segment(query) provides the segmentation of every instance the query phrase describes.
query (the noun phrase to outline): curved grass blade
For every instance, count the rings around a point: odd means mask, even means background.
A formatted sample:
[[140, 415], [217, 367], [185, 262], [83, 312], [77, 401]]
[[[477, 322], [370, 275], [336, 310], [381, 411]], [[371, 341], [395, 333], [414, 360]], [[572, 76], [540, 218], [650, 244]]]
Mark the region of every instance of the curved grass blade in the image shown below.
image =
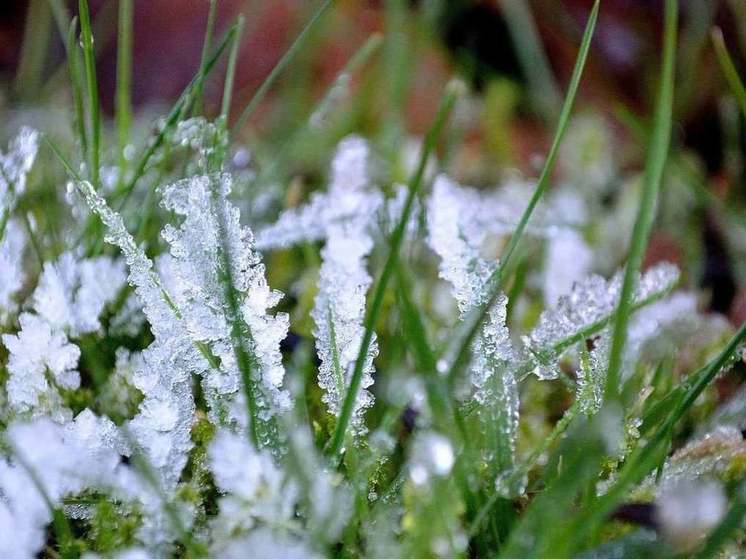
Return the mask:
[[724, 42], [722, 31], [717, 27], [712, 30], [712, 41], [717, 57], [718, 62], [733, 94], [744, 116], [746, 116], [746, 90], [739, 76], [736, 68]]
[[389, 251], [382, 272], [375, 289], [370, 307], [365, 320], [365, 329], [357, 359], [334, 433], [328, 447], [328, 453], [335, 458], [341, 451], [359, 389], [367, 353], [371, 343], [375, 324], [382, 309], [384, 296], [389, 282], [393, 274], [404, 237], [405, 230], [411, 214], [415, 198], [422, 185], [426, 165], [449, 115], [463, 87], [460, 82], [450, 82], [447, 87], [432, 125], [427, 134], [416, 170], [409, 181], [407, 197], [399, 220], [389, 240]]
[[627, 331], [633, 304], [632, 300], [645, 251], [651, 234], [661, 180], [667, 157], [671, 135], [674, 79], [674, 70], [678, 13], [678, 8], [675, 0], [667, 0], [665, 18], [663, 58], [661, 75], [651, 140], [648, 148], [643, 181], [643, 189], [639, 208], [634, 228], [617, 310], [614, 323], [605, 390], [605, 399], [618, 398], [622, 357], [627, 338]]
[[90, 116], [90, 130], [91, 140], [89, 158], [89, 177], [96, 188], [100, 187], [100, 154], [101, 126], [98, 87], [97, 83], [92, 30], [87, 0], [79, 0], [79, 10], [81, 30], [81, 43], [83, 52], [88, 104], [88, 112]]
[[664, 456], [668, 447], [667, 443], [672, 429], [711, 382], [731, 361], [746, 337], [746, 323], [744, 323], [718, 355], [690, 382], [686, 383], [680, 402], [674, 408], [666, 420], [661, 422], [658, 428], [648, 439], [647, 443], [633, 452], [624, 464], [614, 485], [603, 495], [599, 497], [570, 523], [562, 536], [566, 541], [567, 549], [577, 548], [586, 538], [596, 534], [606, 518], [622, 500], [633, 486], [638, 483], [656, 467]]
[[[200, 70], [204, 73], [205, 67], [209, 59], [210, 49], [212, 43], [216, 19], [217, 0], [209, 0], [208, 16], [206, 26], [200, 63]], [[195, 93], [195, 98], [192, 109], [192, 115], [195, 116], [201, 113], [203, 108], [203, 100], [204, 84], [200, 83], [196, 88]]]
[[467, 358], [472, 341], [476, 335], [489, 309], [496, 300], [503, 282], [503, 276], [507, 267], [537, 204], [548, 188], [550, 176], [553, 170], [561, 143], [565, 133], [589, 50], [598, 14], [599, 1], [596, 0], [589, 16], [568, 90], [560, 115], [552, 145], [532, 196], [501, 258], [499, 265], [485, 285], [489, 295], [486, 299], [486, 303], [476, 308], [465, 317], [459, 330], [454, 337], [454, 341], [445, 351], [446, 362], [450, 365], [447, 375], [449, 383], [453, 383]]
[[261, 102], [278, 77], [299, 51], [300, 51], [311, 32], [316, 26], [320, 19], [333, 3], [335, 0], [324, 0], [323, 4], [320, 6], [298, 36], [262, 83], [240, 115], [233, 127], [231, 135], [235, 135], [243, 126]]
[[133, 12], [132, 0], [120, 0], [118, 22], [117, 62], [116, 101], [116, 124], [118, 135], [118, 162], [119, 168], [118, 187], [122, 186], [126, 177], [128, 163], [126, 155], [126, 150], [128, 142], [132, 117], [131, 89], [132, 67], [132, 34]]

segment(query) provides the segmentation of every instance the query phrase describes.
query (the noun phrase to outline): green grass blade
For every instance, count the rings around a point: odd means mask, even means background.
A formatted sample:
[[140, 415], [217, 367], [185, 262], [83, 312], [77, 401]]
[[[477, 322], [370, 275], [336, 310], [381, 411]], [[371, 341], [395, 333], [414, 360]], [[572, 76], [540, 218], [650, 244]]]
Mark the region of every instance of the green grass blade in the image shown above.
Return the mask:
[[[209, 4], [208, 15], [203, 43], [203, 46], [201, 54], [200, 67], [201, 72], [204, 73], [206, 65], [209, 59], [210, 50], [212, 43], [215, 26], [217, 9], [217, 0], [209, 0]], [[192, 109], [192, 115], [194, 116], [202, 113], [203, 109], [203, 103], [204, 83], [202, 82], [195, 87], [194, 103]]]
[[448, 117], [463, 87], [459, 82], [451, 82], [447, 87], [432, 125], [427, 134], [421, 153], [417, 169], [409, 181], [407, 197], [399, 220], [389, 240], [389, 251], [380, 277], [376, 285], [371, 304], [365, 320], [365, 330], [348, 388], [334, 433], [328, 448], [329, 454], [335, 457], [340, 453], [360, 386], [365, 361], [372, 339], [375, 324], [382, 309], [384, 296], [389, 282], [393, 274], [403, 240], [406, 227], [413, 208], [415, 198], [422, 185], [425, 167], [441, 133]]
[[717, 27], [713, 29], [711, 37], [719, 65], [742, 112], [746, 117], [746, 90], [739, 76], [736, 68], [724, 42], [722, 31]]
[[116, 110], [116, 125], [118, 134], [119, 168], [118, 185], [122, 185], [126, 179], [127, 165], [126, 149], [129, 142], [129, 138], [132, 115], [131, 90], [132, 66], [132, 55], [133, 11], [132, 0], [120, 0], [119, 5], [117, 55]]
[[675, 0], [666, 0], [663, 58], [659, 90], [651, 139], [646, 160], [641, 200], [634, 228], [617, 310], [614, 323], [605, 390], [605, 397], [609, 399], [618, 397], [622, 357], [627, 338], [627, 329], [632, 310], [634, 292], [645, 251], [651, 234], [661, 180], [668, 153], [671, 133], [677, 27], [678, 15], [678, 7]]
[[24, 33], [17, 73], [15, 78], [14, 89], [22, 98], [29, 100], [37, 97], [42, 83], [42, 73], [49, 45], [50, 31], [52, 20], [52, 14], [49, 6], [45, 0], [31, 0], [28, 6]]
[[535, 207], [548, 188], [550, 177], [554, 167], [561, 143], [565, 133], [589, 50], [598, 15], [599, 1], [596, 0], [589, 16], [568, 90], [560, 115], [554, 138], [543, 168], [532, 196], [506, 248], [501, 256], [501, 261], [486, 286], [489, 296], [485, 298], [487, 303], [476, 308], [466, 316], [458, 333], [454, 338], [454, 342], [446, 351], [447, 360], [450, 364], [448, 375], [449, 382], [453, 383], [467, 357], [471, 343], [478, 331], [489, 309], [498, 296], [503, 279], [503, 275], [522, 236]]
[[80, 70], [80, 56], [77, 35], [77, 18], [73, 18], [70, 23], [67, 38], [68, 71], [71, 84], [72, 97], [74, 109], [73, 124], [84, 161], [89, 151], [88, 144], [88, 136], [86, 127], [84, 107], [82, 78]]
[[659, 423], [658, 429], [649, 437], [646, 444], [632, 453], [623, 466], [614, 485], [594, 502], [592, 506], [581, 512], [569, 526], [567, 530], [568, 545], [580, 546], [585, 538], [596, 534], [609, 513], [619, 504], [633, 486], [638, 483], [656, 467], [665, 455], [670, 431], [717, 375], [732, 361], [733, 357], [746, 338], [746, 323], [744, 323], [720, 352], [691, 383], [686, 383], [680, 402], [673, 410], [666, 420]]
[[114, 193], [113, 197], [120, 200], [119, 212], [121, 211], [132, 192], [137, 182], [145, 174], [151, 159], [164, 143], [166, 138], [173, 130], [189, 108], [192, 101], [195, 88], [203, 82], [205, 78], [214, 67], [226, 48], [235, 38], [238, 30], [234, 24], [214, 52], [205, 68], [201, 69], [187, 86], [168, 114], [164, 126], [148, 145], [139, 159], [134, 175], [121, 190]]
[[529, 95], [533, 97], [540, 111], [545, 118], [550, 119], [555, 118], [561, 103], [561, 95], [549, 64], [528, 3], [523, 0], [507, 0], [501, 4], [511, 38], [516, 50], [521, 67], [529, 85]]
[[88, 113], [90, 117], [90, 132], [91, 138], [89, 160], [89, 176], [94, 187], [100, 188], [100, 152], [101, 130], [101, 119], [99, 103], [99, 95], [96, 74], [94, 44], [88, 4], [87, 0], [79, 0], [79, 8], [81, 31], [81, 42], [83, 51], [88, 107]]
[[232, 129], [232, 135], [238, 133], [256, 109], [279, 76], [301, 49], [310, 35], [312, 30], [316, 27], [324, 14], [330, 7], [335, 0], [324, 0], [323, 4], [320, 6], [298, 36], [262, 83], [240, 115]]
[[319, 101], [310, 112], [308, 117], [296, 128], [291, 132], [290, 137], [279, 149], [277, 153], [269, 163], [266, 168], [261, 170], [256, 184], [262, 185], [277, 178], [278, 169], [281, 169], [294, 148], [302, 143], [312, 131], [312, 120], [314, 115], [327, 113], [334, 101], [338, 85], [345, 76], [351, 76], [378, 50], [382, 43], [382, 35], [374, 32], [359, 49], [352, 56], [328, 87]]
[[240, 14], [236, 23], [237, 29], [229, 55], [221, 107], [221, 117], [226, 128], [230, 112], [235, 76], [237, 59], [244, 28], [244, 15]]

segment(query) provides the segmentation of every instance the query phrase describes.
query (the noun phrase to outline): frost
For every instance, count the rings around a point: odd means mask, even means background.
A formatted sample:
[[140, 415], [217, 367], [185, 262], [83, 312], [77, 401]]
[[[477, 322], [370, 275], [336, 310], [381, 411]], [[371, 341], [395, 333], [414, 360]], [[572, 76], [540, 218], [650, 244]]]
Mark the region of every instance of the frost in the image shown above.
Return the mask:
[[428, 483], [433, 476], [442, 478], [449, 475], [455, 461], [454, 450], [449, 439], [435, 432], [424, 432], [417, 435], [411, 446], [409, 462], [409, 477], [415, 485], [422, 486]]
[[340, 222], [370, 219], [382, 205], [384, 199], [379, 192], [367, 188], [369, 183], [368, 160], [369, 148], [362, 138], [351, 136], [341, 142], [333, 159], [329, 186], [326, 192], [313, 194], [308, 204], [299, 208], [292, 208], [282, 213], [275, 224], [261, 231], [257, 236], [257, 247], [262, 250], [288, 247], [301, 242], [321, 240], [325, 238], [328, 228], [336, 222]]
[[11, 141], [5, 154], [0, 154], [0, 215], [5, 212], [11, 213], [15, 205], [15, 199], [25, 192], [26, 178], [33, 165], [38, 149], [39, 133], [29, 127], [22, 127], [15, 139]]
[[0, 274], [0, 322], [6, 321], [9, 315], [13, 315], [18, 308], [13, 296], [19, 291], [23, 284], [25, 276], [23, 269], [23, 254], [26, 241], [24, 232], [15, 220], [7, 221], [3, 235], [2, 220], [0, 216], [0, 270], [3, 270]]
[[187, 460], [187, 455], [192, 446], [189, 433], [195, 410], [191, 389], [191, 374], [204, 371], [207, 365], [194, 347], [159, 278], [152, 268], [152, 264], [127, 231], [120, 215], [112, 211], [88, 182], [80, 182], [78, 187], [90, 207], [101, 219], [108, 228], [107, 241], [119, 246], [129, 267], [129, 281], [135, 288], [156, 339], [142, 354], [141, 365], [135, 373], [133, 383], [145, 396], [139, 408], [139, 412], [128, 424], [135, 442], [141, 448], [149, 462], [157, 469], [160, 481], [170, 488], [174, 487]]
[[279, 524], [287, 523], [294, 517], [294, 505], [297, 499], [297, 489], [294, 484], [286, 484], [284, 474], [274, 463], [271, 455], [266, 451], [257, 451], [247, 442], [246, 437], [237, 435], [226, 430], [220, 430], [208, 449], [209, 462], [218, 488], [224, 495], [219, 501], [220, 514], [215, 521], [216, 532], [226, 535], [241, 530], [251, 529], [257, 521]]
[[247, 550], [251, 550], [251, 555], [265, 559], [319, 559], [324, 556], [315, 552], [306, 542], [289, 534], [278, 533], [266, 528], [260, 528], [250, 532], [247, 536], [235, 539], [229, 543], [212, 549], [212, 555], [218, 559], [242, 559], [246, 557]]
[[[383, 206], [383, 196], [370, 187], [369, 159], [370, 155], [367, 141], [352, 135], [341, 142], [332, 161], [329, 186], [326, 192], [314, 194], [307, 206], [283, 212], [276, 224], [261, 232], [256, 245], [264, 249], [283, 247], [302, 241], [326, 240], [321, 253], [322, 263], [319, 275], [319, 290], [316, 296], [312, 313], [317, 350], [321, 363], [319, 370], [319, 384], [324, 391], [323, 400], [332, 415], [339, 415], [363, 337], [366, 293], [372, 280], [367, 270], [367, 258], [373, 247], [373, 235], [377, 220], [377, 213]], [[373, 397], [367, 389], [373, 382], [373, 361], [377, 353], [377, 344], [374, 336], [365, 357], [362, 380], [353, 411], [351, 425], [357, 434], [364, 432], [363, 413], [373, 403]]]
[[592, 262], [592, 251], [581, 235], [577, 232], [572, 230], [565, 230], [549, 238], [547, 245], [543, 287], [545, 306], [550, 307], [556, 306], [561, 296], [571, 291], [574, 284], [580, 281], [589, 273]]
[[[251, 230], [241, 226], [239, 211], [228, 200], [232, 184], [229, 174], [215, 177], [205, 176], [196, 177], [167, 186], [162, 190], [164, 206], [183, 218], [180, 227], [166, 226], [162, 233], [170, 248], [170, 257], [161, 264], [165, 271], [164, 276], [191, 338], [207, 345], [220, 361], [219, 369], [213, 368], [205, 378], [203, 385], [211, 409], [213, 421], [221, 423], [220, 416], [231, 415], [232, 404], [239, 396], [241, 376], [237, 363], [234, 335], [231, 331], [231, 311], [226, 299], [226, 283], [229, 277], [233, 282], [232, 288], [237, 295], [240, 316], [236, 318], [249, 328], [243, 339], [258, 366], [255, 372], [261, 381], [251, 388], [260, 410], [260, 420], [267, 421], [277, 412], [289, 408], [289, 395], [282, 388], [284, 372], [279, 346], [288, 333], [289, 321], [287, 314], [270, 315], [267, 311], [278, 303], [283, 294], [268, 287], [261, 257], [254, 249], [254, 240]], [[223, 256], [230, 262], [230, 274], [226, 274]], [[233, 417], [235, 423], [245, 422], [244, 418]]]
[[0, 459], [0, 556], [21, 558], [33, 556], [43, 547], [46, 539], [46, 526], [53, 518], [46, 500], [50, 500], [53, 506], [58, 506], [64, 496], [76, 494], [86, 488], [104, 488], [110, 486], [116, 478], [116, 471], [120, 466], [120, 455], [114, 449], [118, 444], [114, 426], [108, 419], [95, 417], [89, 410], [85, 410], [64, 427], [43, 418], [27, 424], [17, 423], [11, 424], [5, 433], [6, 441], [12, 450], [12, 457], [7, 461]]
[[99, 317], [105, 306], [114, 300], [125, 283], [126, 275], [124, 263], [105, 256], [88, 259], [80, 259], [70, 252], [65, 252], [53, 263], [46, 263], [33, 296], [34, 309], [54, 328], [68, 332], [73, 337], [98, 331], [100, 327]]
[[[441, 174], [436, 180], [427, 210], [429, 245], [440, 258], [439, 275], [453, 286], [453, 291], [462, 319], [470, 311], [487, 302], [488, 284], [497, 264], [480, 256], [480, 247], [484, 239], [482, 229], [472, 230], [480, 202], [477, 192], [463, 190]], [[501, 292], [487, 313], [487, 317], [473, 343], [470, 370], [470, 379], [476, 390], [475, 395], [478, 402], [491, 404], [496, 415], [498, 427], [509, 446], [509, 454], [513, 454], [518, 422], [519, 402], [517, 384], [513, 368], [507, 365], [516, 357], [506, 323], [507, 313], [507, 297]]]
[[[528, 336], [523, 338], [526, 347], [537, 357], [534, 371], [539, 378], [546, 379], [557, 378], [556, 359], [561, 356], [553, 354], [554, 349], [588, 328], [605, 320], [613, 313], [618, 305], [622, 279], [621, 272], [608, 281], [599, 276], [592, 275], [575, 284], [569, 294], [560, 297], [556, 306], [543, 312], [537, 325]], [[634, 302], [639, 303], [655, 295], [661, 294], [670, 289], [678, 279], [678, 269], [672, 264], [664, 263], [651, 268], [640, 277], [634, 297]], [[565, 351], [570, 346], [559, 348]]]
[[48, 414], [60, 421], [69, 417], [70, 411], [63, 408], [58, 389], [77, 389], [80, 383], [80, 376], [76, 369], [80, 353], [78, 347], [68, 342], [67, 338], [63, 333], [53, 330], [48, 323], [38, 316], [28, 313], [22, 313], [19, 318], [21, 329], [17, 335], [3, 335], [2, 339], [10, 354], [8, 364], [9, 377], [6, 386], [9, 407], [14, 413], [35, 416]]
[[665, 488], [657, 498], [657, 518], [666, 537], [680, 551], [690, 550], [698, 544], [711, 530], [717, 526], [725, 513], [728, 505], [728, 501], [721, 485], [713, 480], [696, 482], [684, 482]]

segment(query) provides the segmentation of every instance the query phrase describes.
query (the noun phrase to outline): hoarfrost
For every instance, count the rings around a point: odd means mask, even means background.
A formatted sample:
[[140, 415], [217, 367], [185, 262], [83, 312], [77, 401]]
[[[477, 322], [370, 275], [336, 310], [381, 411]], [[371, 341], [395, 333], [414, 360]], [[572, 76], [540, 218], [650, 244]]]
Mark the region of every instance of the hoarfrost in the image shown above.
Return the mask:
[[[0, 227], [0, 268], [1, 272], [0, 277], [0, 322], [4, 322], [8, 317], [16, 312], [17, 306], [14, 296], [22, 287], [25, 277], [23, 269], [23, 255], [26, 239], [24, 232], [15, 220], [8, 220], [5, 226], [4, 235]], [[0, 218], [0, 226], [2, 223], [2, 218]]]
[[33, 304], [36, 311], [42, 317], [54, 328], [68, 332], [71, 338], [98, 331], [100, 327], [99, 317], [105, 306], [114, 300], [125, 283], [126, 275], [124, 263], [105, 256], [82, 260], [70, 251], [62, 254], [55, 263], [46, 262], [33, 297]]

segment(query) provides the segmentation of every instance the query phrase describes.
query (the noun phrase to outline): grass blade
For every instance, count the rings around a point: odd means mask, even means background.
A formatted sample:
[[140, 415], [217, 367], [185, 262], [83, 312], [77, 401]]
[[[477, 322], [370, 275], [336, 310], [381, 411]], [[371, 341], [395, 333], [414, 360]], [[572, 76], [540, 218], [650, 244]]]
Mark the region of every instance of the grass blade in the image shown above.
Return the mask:
[[230, 111], [238, 53], [243, 33], [244, 25], [244, 15], [240, 14], [236, 23], [237, 29], [229, 55], [221, 107], [221, 118], [224, 122], [226, 127]]
[[47, 52], [49, 46], [50, 30], [52, 19], [52, 14], [49, 6], [45, 0], [31, 0], [28, 6], [24, 33], [19, 62], [14, 85], [16, 93], [28, 100], [37, 96], [39, 91], [42, 79], [41, 77]]
[[712, 30], [711, 38], [714, 47], [718, 62], [733, 94], [743, 114], [746, 116], [746, 91], [731, 57], [730, 56], [724, 41], [722, 31], [717, 27]]
[[365, 328], [358, 355], [334, 434], [329, 444], [328, 451], [330, 455], [335, 457], [340, 453], [360, 386], [365, 360], [371, 343], [375, 325], [383, 305], [383, 301], [388, 283], [393, 275], [407, 224], [413, 208], [415, 198], [421, 187], [426, 165], [448, 117], [463, 86], [458, 82], [451, 82], [447, 87], [433, 123], [427, 134], [421, 153], [417, 169], [409, 181], [407, 197], [399, 220], [390, 238], [389, 251], [383, 270], [376, 286], [365, 322]]
[[80, 71], [80, 56], [77, 35], [77, 18], [73, 18], [70, 23], [67, 38], [68, 69], [71, 86], [74, 109], [73, 125], [77, 134], [79, 144], [84, 160], [89, 152], [88, 143], [88, 136], [86, 128], [84, 108], [82, 79]]
[[532, 196], [502, 256], [498, 267], [488, 281], [486, 287], [489, 293], [486, 303], [476, 308], [465, 317], [460, 330], [454, 338], [454, 342], [446, 351], [446, 356], [450, 366], [447, 376], [452, 384], [466, 359], [471, 343], [478, 331], [489, 309], [497, 298], [506, 268], [524, 232], [530, 218], [537, 204], [548, 188], [550, 176], [553, 170], [561, 143], [565, 133], [585, 64], [598, 15], [599, 1], [596, 0], [589, 16], [568, 90], [560, 115], [554, 138], [543, 168]]
[[523, 0], [509, 0], [501, 3], [511, 38], [516, 50], [520, 64], [529, 84], [529, 90], [543, 116], [548, 119], [555, 117], [561, 102], [561, 95], [549, 64], [528, 3]]
[[278, 77], [304, 45], [305, 42], [324, 14], [329, 8], [333, 4], [334, 0], [324, 0], [323, 4], [320, 6], [298, 36], [262, 83], [242, 112], [232, 129], [232, 135], [235, 135], [243, 126], [261, 102]]
[[88, 112], [90, 116], [90, 130], [91, 138], [89, 160], [89, 176], [95, 188], [100, 187], [100, 151], [101, 129], [98, 84], [97, 84], [93, 38], [88, 4], [87, 0], [79, 0], [79, 8], [81, 31], [81, 42], [83, 51], [88, 105]]
[[624, 347], [627, 339], [627, 330], [633, 304], [632, 300], [645, 251], [651, 234], [661, 180], [668, 153], [671, 136], [675, 56], [678, 14], [678, 7], [675, 0], [667, 0], [665, 14], [664, 42], [662, 70], [651, 140], [648, 149], [643, 182], [643, 188], [640, 205], [635, 223], [617, 311], [615, 317], [605, 390], [605, 397], [609, 399], [618, 397], [620, 371]]
[[116, 108], [116, 124], [118, 133], [119, 153], [119, 174], [118, 185], [122, 185], [126, 177], [127, 163], [126, 149], [128, 144], [132, 114], [131, 96], [133, 12], [132, 0], [120, 0], [119, 8], [117, 56]]
[[[217, 0], [209, 0], [209, 8], [203, 45], [200, 64], [200, 70], [203, 74], [208, 61], [214, 32], [216, 17]], [[192, 116], [200, 114], [203, 109], [203, 99], [204, 85], [202, 81], [195, 89], [195, 98], [192, 110]]]
[[605, 494], [601, 496], [589, 507], [578, 515], [574, 521], [568, 524], [567, 533], [568, 545], [579, 546], [586, 537], [596, 534], [609, 513], [618, 505], [633, 485], [639, 482], [659, 464], [666, 451], [668, 438], [671, 430], [705, 389], [732, 359], [746, 337], [746, 323], [744, 323], [718, 355], [703, 370], [691, 383], [686, 383], [680, 402], [673, 410], [665, 421], [660, 422], [658, 429], [649, 437], [646, 445], [632, 453], [623, 466], [615, 483]]

